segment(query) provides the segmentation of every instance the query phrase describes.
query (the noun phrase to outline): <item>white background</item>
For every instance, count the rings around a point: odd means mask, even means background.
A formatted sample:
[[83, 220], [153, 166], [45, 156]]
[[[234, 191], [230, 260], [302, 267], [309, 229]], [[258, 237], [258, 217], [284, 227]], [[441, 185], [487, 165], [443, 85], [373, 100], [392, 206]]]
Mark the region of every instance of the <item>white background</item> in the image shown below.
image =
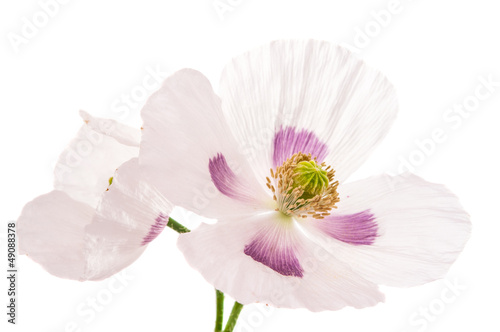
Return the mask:
[[[4, 2], [0, 6], [1, 38], [0, 84], [1, 136], [1, 223], [16, 219], [25, 203], [52, 189], [52, 169], [56, 158], [81, 125], [77, 110], [83, 109], [102, 117], [110, 117], [140, 127], [140, 104], [124, 107], [128, 112], [116, 112], [116, 106], [123, 106], [122, 96], [138, 91], [149, 70], [159, 68], [166, 74], [184, 67], [192, 67], [206, 74], [216, 87], [222, 67], [232, 56], [277, 38], [318, 38], [348, 45], [370, 64], [386, 74], [398, 90], [400, 105], [399, 117], [390, 135], [355, 176], [359, 178], [382, 172], [397, 173], [404, 160], [413, 160], [414, 172], [433, 182], [444, 183], [457, 194], [472, 217], [473, 235], [462, 254], [447, 276], [448, 282], [459, 283], [460, 287], [452, 301], [443, 302], [440, 295], [450, 286], [443, 280], [410, 289], [383, 288], [387, 302], [365, 310], [346, 309], [336, 312], [311, 313], [305, 310], [273, 310], [255, 305], [244, 308], [239, 331], [383, 331], [388, 332], [437, 331], [499, 331], [500, 293], [498, 263], [500, 222], [499, 213], [499, 123], [500, 90], [498, 86], [464, 118], [444, 119], [448, 109], [472, 99], [482, 76], [500, 82], [499, 10], [491, 0], [460, 1], [402, 0], [394, 7], [389, 0], [365, 1], [221, 0], [233, 6], [220, 18], [211, 0], [155, 1], [74, 1], [62, 4], [46, 24], [16, 48], [9, 39], [15, 34], [22, 36], [24, 18], [32, 22], [42, 9], [36, 0]], [[54, 278], [27, 257], [20, 257], [19, 299], [19, 323], [12, 331], [72, 331], [71, 324], [75, 324], [83, 331], [213, 331], [214, 309], [214, 291], [200, 275], [189, 267], [176, 247], [176, 234], [167, 229], [126, 272], [129, 279], [122, 288], [119, 280], [81, 283]], [[446, 138], [424, 157], [416, 142], [428, 140], [437, 127], [444, 131]], [[94, 296], [105, 302], [95, 314], [78, 315], [77, 309], [90, 310], [85, 301]], [[1, 330], [5, 325], [6, 284], [0, 282]], [[390, 9], [394, 12], [380, 24], [373, 13]], [[3, 241], [0, 266], [5, 270], [5, 245]], [[422, 318], [420, 309], [428, 310], [433, 317]], [[359, 31], [367, 29], [370, 36], [363, 38]], [[110, 288], [117, 291], [107, 303]]]

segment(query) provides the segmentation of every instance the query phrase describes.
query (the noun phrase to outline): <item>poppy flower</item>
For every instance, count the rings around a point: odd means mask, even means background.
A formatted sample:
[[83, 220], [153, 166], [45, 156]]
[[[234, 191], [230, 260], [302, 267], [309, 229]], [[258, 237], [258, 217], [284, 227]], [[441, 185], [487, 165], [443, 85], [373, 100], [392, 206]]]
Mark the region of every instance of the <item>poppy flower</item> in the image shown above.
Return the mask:
[[24, 207], [17, 224], [20, 253], [25, 254], [38, 263], [51, 274], [63, 278], [79, 280], [101, 280], [118, 272], [136, 260], [143, 252], [147, 246], [165, 227], [172, 207], [154, 187], [141, 178], [137, 161], [140, 137], [140, 131], [110, 120], [95, 118], [84, 112], [80, 112], [85, 123], [66, 149], [60, 156], [55, 168], [54, 190], [31, 201]]
[[470, 221], [455, 195], [442, 185], [430, 183], [412, 174], [374, 176], [367, 179], [349, 182], [347, 178], [362, 165], [389, 130], [395, 119], [398, 108], [394, 88], [383, 75], [343, 48], [324, 41], [277, 41], [234, 58], [223, 70], [217, 95], [205, 76], [195, 70], [187, 69], [176, 72], [150, 97], [142, 111], [143, 133], [139, 156], [140, 170], [170, 202], [207, 218], [216, 219], [216, 223], [204, 223], [192, 232], [180, 235], [178, 245], [190, 265], [201, 273], [207, 281], [242, 304], [258, 302], [289, 308], [306, 308], [312, 311], [336, 310], [346, 306], [361, 308], [374, 305], [385, 299], [377, 285], [404, 287], [418, 285], [443, 277], [464, 247], [470, 232]]

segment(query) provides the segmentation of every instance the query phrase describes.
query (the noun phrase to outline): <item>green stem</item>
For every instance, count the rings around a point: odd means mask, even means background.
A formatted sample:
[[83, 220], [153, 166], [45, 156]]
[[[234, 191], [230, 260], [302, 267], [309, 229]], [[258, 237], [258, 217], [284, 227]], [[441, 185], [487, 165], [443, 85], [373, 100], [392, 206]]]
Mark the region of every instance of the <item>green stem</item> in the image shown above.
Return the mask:
[[191, 231], [190, 230], [184, 226], [173, 219], [171, 217], [166, 225], [175, 231], [182, 234], [182, 233], [186, 233]]
[[225, 327], [224, 332], [232, 332], [234, 328], [235, 327], [239, 316], [242, 310], [244, 305], [238, 302], [235, 302], [232, 311]]
[[224, 293], [218, 290], [216, 290], [216, 315], [215, 332], [222, 332], [223, 327], [223, 323], [224, 303]]

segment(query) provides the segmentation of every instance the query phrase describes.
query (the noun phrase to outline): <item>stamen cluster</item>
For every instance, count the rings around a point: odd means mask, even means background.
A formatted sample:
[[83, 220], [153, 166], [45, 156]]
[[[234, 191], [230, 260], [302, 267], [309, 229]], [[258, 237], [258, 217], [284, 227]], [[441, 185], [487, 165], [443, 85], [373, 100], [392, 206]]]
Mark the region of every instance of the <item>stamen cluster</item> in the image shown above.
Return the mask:
[[[278, 206], [276, 210], [288, 215], [293, 215], [304, 218], [308, 217], [312, 217], [316, 219], [323, 219], [330, 214], [331, 209], [336, 208], [336, 204], [339, 200], [339, 195], [337, 191], [338, 181], [333, 182], [335, 171], [331, 166], [326, 166], [325, 162], [317, 165], [316, 158], [312, 158], [311, 154], [304, 154], [300, 152], [295, 154], [274, 170], [270, 168], [271, 178], [267, 177], [267, 186], [273, 193], [273, 199], [277, 202]], [[296, 171], [298, 164], [305, 161], [314, 161], [313, 165], [319, 167], [318, 171], [325, 172], [328, 179], [328, 185], [319, 189], [316, 187], [313, 193], [297, 181], [297, 175]]]

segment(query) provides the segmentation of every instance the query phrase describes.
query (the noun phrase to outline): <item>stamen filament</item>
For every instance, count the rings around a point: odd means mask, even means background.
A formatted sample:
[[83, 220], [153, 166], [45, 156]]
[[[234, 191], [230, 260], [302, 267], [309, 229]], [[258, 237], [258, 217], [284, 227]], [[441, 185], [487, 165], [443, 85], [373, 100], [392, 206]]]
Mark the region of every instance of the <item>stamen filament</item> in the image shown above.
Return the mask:
[[339, 200], [337, 189], [338, 185], [338, 181], [333, 181], [335, 172], [331, 165], [327, 166], [325, 162], [317, 164], [315, 158], [312, 158], [311, 154], [306, 155], [300, 152], [295, 154], [291, 157], [275, 170], [270, 169], [271, 179], [266, 176], [266, 185], [273, 193], [273, 199], [277, 202], [278, 206], [276, 210], [288, 215], [293, 215], [304, 218], [310, 216], [316, 219], [323, 219], [330, 214], [331, 209], [336, 208], [336, 204]]

